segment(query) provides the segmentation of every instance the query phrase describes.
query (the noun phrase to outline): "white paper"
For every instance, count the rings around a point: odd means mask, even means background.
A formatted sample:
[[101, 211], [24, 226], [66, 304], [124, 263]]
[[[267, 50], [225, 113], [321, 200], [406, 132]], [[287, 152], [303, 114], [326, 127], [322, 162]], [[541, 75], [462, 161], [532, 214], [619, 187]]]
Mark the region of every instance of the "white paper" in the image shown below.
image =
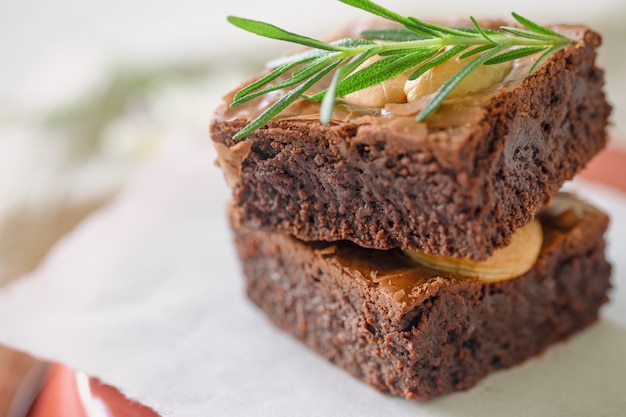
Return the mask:
[[153, 168], [131, 184], [113, 204], [89, 218], [74, 232], [58, 244], [37, 272], [0, 291], [0, 342], [31, 353], [40, 358], [61, 362], [113, 385], [129, 397], [150, 406], [164, 416], [404, 416], [611, 416], [622, 416], [626, 407], [626, 256], [626, 196], [589, 183], [574, 183], [582, 195], [609, 211], [614, 219], [609, 234], [609, 255], [614, 264], [612, 302], [604, 308], [599, 323], [520, 366], [493, 374], [473, 389], [427, 403], [412, 402], [380, 394], [314, 354], [298, 342], [274, 328], [244, 296], [242, 278], [226, 222], [225, 207], [229, 194], [220, 172], [213, 166], [213, 151], [199, 148], [193, 155]]

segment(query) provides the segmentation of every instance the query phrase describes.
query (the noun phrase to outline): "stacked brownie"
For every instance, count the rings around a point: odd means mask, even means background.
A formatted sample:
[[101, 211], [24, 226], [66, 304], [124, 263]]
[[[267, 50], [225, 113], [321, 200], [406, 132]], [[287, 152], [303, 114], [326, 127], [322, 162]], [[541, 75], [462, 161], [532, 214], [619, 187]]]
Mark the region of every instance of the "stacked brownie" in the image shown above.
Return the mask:
[[[390, 104], [382, 108], [366, 108], [341, 99], [329, 125], [319, 124], [319, 104], [301, 99], [262, 128], [238, 142], [231, 138], [269, 104], [263, 97], [236, 108], [228, 108], [234, 94], [228, 95], [211, 123], [211, 134], [234, 198], [228, 212], [247, 282], [247, 295], [279, 326], [331, 361], [381, 391], [414, 399], [426, 399], [471, 387], [493, 370], [515, 365], [595, 321], [600, 307], [608, 298], [610, 266], [603, 257], [608, 216], [574, 196], [557, 192], [607, 143], [606, 127], [610, 109], [603, 92], [603, 73], [594, 63], [601, 36], [582, 26], [558, 26], [553, 28], [577, 42], [547, 58], [531, 75], [527, 72], [536, 56], [518, 60], [503, 81], [480, 91], [449, 99], [424, 123], [415, 121], [416, 105]], [[516, 276], [488, 280], [481, 278], [480, 269], [500, 251], [521, 252], [529, 249], [509, 245], [516, 233], [534, 221], [540, 224], [540, 240], [531, 264]], [[470, 265], [470, 273], [437, 266], [441, 259], [451, 265]]]

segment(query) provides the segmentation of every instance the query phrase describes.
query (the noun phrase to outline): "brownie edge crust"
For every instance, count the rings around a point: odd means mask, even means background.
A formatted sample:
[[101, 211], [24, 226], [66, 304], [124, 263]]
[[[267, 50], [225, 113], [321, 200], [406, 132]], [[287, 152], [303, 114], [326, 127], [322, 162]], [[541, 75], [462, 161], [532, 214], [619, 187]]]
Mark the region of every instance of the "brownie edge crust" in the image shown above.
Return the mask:
[[484, 284], [477, 280], [456, 278], [452, 275], [422, 268], [413, 263], [399, 250], [381, 251], [362, 248], [348, 242], [328, 243], [305, 243], [290, 236], [251, 229], [241, 223], [234, 211], [230, 212], [236, 243], [242, 262], [249, 298], [263, 310], [274, 324], [291, 334], [327, 359], [378, 390], [410, 399], [425, 400], [455, 391], [468, 389], [492, 371], [518, 364], [595, 321], [601, 305], [606, 302], [611, 268], [605, 259], [603, 234], [609, 222], [606, 215], [570, 197], [559, 195], [558, 200], [568, 206], [557, 213], [539, 213], [546, 239], [534, 268], [519, 278], [495, 284]]

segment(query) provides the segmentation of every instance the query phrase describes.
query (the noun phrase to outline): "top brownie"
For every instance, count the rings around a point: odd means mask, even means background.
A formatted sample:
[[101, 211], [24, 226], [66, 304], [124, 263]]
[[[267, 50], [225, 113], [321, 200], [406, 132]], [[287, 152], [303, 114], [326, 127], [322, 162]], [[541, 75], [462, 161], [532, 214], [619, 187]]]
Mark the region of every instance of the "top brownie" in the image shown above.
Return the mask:
[[290, 234], [302, 240], [350, 240], [361, 246], [379, 249], [399, 248], [417, 250], [431, 254], [484, 260], [500, 247], [507, 246], [515, 230], [527, 224], [565, 181], [572, 178], [607, 142], [606, 130], [610, 109], [603, 91], [603, 71], [595, 65], [596, 51], [602, 37], [585, 27], [560, 25], [551, 27], [578, 42], [548, 57], [531, 75], [529, 69], [537, 55], [517, 60], [503, 81], [482, 91], [448, 99], [424, 123], [414, 120], [422, 101], [405, 104], [388, 104], [381, 108], [367, 108], [342, 100], [337, 104], [331, 123], [323, 126], [319, 121], [319, 103], [300, 99], [264, 127], [238, 142], [231, 138], [270, 104], [268, 98], [260, 98], [236, 108], [229, 108], [234, 92], [225, 97], [209, 127], [219, 155], [219, 162], [233, 191], [234, 207], [239, 218], [250, 226]]

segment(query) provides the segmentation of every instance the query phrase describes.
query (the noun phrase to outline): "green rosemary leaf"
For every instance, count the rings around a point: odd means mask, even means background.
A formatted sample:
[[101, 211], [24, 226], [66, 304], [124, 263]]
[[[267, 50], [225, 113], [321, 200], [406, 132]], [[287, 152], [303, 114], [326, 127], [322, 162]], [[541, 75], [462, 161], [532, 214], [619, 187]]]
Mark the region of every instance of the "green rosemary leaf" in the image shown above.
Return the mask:
[[341, 80], [348, 75], [355, 71], [361, 65], [365, 62], [370, 58], [376, 55], [377, 50], [373, 49], [364, 52], [345, 65], [341, 68], [342, 74]]
[[341, 70], [337, 70], [334, 75], [328, 88], [325, 94], [320, 107], [320, 120], [321, 124], [326, 125], [330, 122], [334, 108], [335, 104], [336, 96], [336, 90], [339, 80], [342, 76], [343, 68]]
[[488, 50], [493, 48], [497, 46], [497, 44], [490, 44], [483, 45], [472, 49], [460, 55], [459, 58], [460, 60], [465, 59], [474, 55]]
[[338, 83], [355, 70], [368, 59], [375, 55], [375, 50], [369, 50], [349, 62], [336, 71], [327, 90], [323, 92], [323, 99], [320, 108], [320, 122], [323, 124], [328, 124], [332, 116], [336, 98], [336, 90]]
[[333, 53], [325, 50], [308, 49], [308, 50], [284, 56], [281, 56], [268, 61], [266, 64], [266, 68], [274, 68], [291, 63], [297, 62], [308, 61], [315, 58], [331, 53]]
[[331, 45], [335, 46], [342, 49], [349, 49], [361, 47], [374, 47], [378, 46], [378, 44], [369, 40], [364, 39], [350, 38], [344, 38], [337, 41], [331, 43]]
[[[401, 57], [393, 56], [389, 56], [381, 59], [353, 73], [347, 77], [338, 85], [337, 93], [340, 97], [382, 82], [389, 78], [389, 69], [393, 63], [397, 61]], [[319, 100], [323, 98], [326, 93], [326, 90], [309, 97], [312, 100]]]
[[559, 45], [556, 45], [545, 51], [535, 62], [531, 68], [530, 67], [529, 73], [532, 73], [538, 66], [543, 60], [552, 54], [566, 47], [568, 45], [564, 45], [563, 44]]
[[417, 78], [423, 74], [430, 69], [443, 63], [451, 59], [458, 54], [469, 47], [466, 45], [456, 45], [436, 56], [420, 66], [409, 76], [409, 80], [413, 80]]
[[532, 39], [536, 40], [545, 41], [549, 40], [551, 38], [546, 35], [531, 31], [523, 29], [513, 27], [501, 26], [500, 29], [505, 32], [511, 33], [520, 37], [528, 39]]
[[288, 63], [276, 68], [263, 77], [259, 79], [245, 87], [240, 90], [234, 95], [233, 100], [236, 101], [247, 95], [249, 93], [256, 90], [261, 87], [265, 85], [279, 77], [294, 67], [307, 61], [295, 61], [297, 62]]
[[377, 49], [379, 45], [377, 43], [361, 39], [345, 38], [328, 44], [335, 46], [337, 49], [333, 51], [324, 50], [324, 51], [312, 49], [297, 53], [273, 59], [267, 63], [267, 67], [274, 68], [293, 62], [297, 62], [326, 55], [337, 51], [362, 48]]
[[380, 52], [378, 55], [383, 57], [392, 56], [405, 56], [412, 53], [416, 51], [416, 49], [414, 48], [409, 48], [405, 49], [396, 49], [384, 51]]
[[[376, 50], [368, 50], [350, 61], [341, 67], [338, 71], [342, 72], [338, 76], [337, 81], [343, 80], [352, 73], [357, 70], [357, 68], [370, 58], [376, 55]], [[318, 101], [326, 97], [327, 90], [324, 90], [313, 95], [305, 95], [304, 98], [315, 101]], [[328, 89], [329, 89], [333, 86], [331, 85]]]
[[352, 92], [360, 90], [390, 79], [394, 77], [410, 70], [420, 63], [434, 56], [437, 52], [439, 48], [424, 48], [415, 50], [406, 56], [400, 57], [396, 56], [384, 58], [376, 62], [364, 69], [359, 73], [355, 73], [353, 78], [348, 78], [345, 83], [339, 87], [341, 95], [346, 95]]
[[422, 21], [418, 19], [413, 17], [409, 17], [409, 25], [405, 25], [408, 29], [424, 35], [430, 38], [443, 38], [444, 36], [443, 34], [428, 27], [424, 25]]
[[[437, 48], [425, 48], [416, 51], [404, 57], [390, 56], [377, 61], [345, 78], [337, 87], [337, 96], [343, 96], [364, 89], [383, 82], [412, 69], [419, 63], [431, 57], [437, 52]], [[320, 99], [325, 92], [321, 92], [310, 99]]]
[[510, 61], [524, 57], [535, 54], [544, 50], [548, 48], [545, 47], [524, 47], [515, 49], [504, 52], [488, 60], [483, 64], [488, 65], [493, 65], [505, 62]]
[[236, 134], [233, 136], [233, 140], [238, 140], [248, 135], [263, 126], [305, 93], [310, 88], [338, 66], [341, 61], [337, 60], [312, 77], [308, 80], [292, 90], [279, 100], [263, 112], [249, 124]]
[[503, 45], [499, 45], [474, 59], [467, 64], [452, 77], [445, 82], [437, 91], [434, 96], [424, 109], [421, 110], [417, 117], [417, 121], [423, 121], [432, 114], [459, 83], [472, 72], [494, 55], [507, 47]]
[[[474, 27], [455, 27], [456, 30], [463, 32], [471, 33], [480, 35], [480, 32]], [[480, 27], [482, 28], [481, 29], [485, 34], [490, 35], [501, 35], [501, 33], [496, 30], [489, 29]], [[473, 19], [471, 16], [469, 20]]]
[[528, 29], [534, 32], [553, 37], [565, 38], [565, 36], [553, 31], [534, 22], [524, 17], [517, 14], [517, 13], [513, 12], [512, 15], [519, 23]]
[[468, 37], [483, 36], [478, 33], [457, 29], [453, 27], [448, 27], [434, 24], [420, 21], [420, 24], [429, 29], [439, 33], [443, 35]]
[[477, 21], [472, 15], [470, 19], [476, 31], [486, 40], [492, 44], [496, 44], [482, 28]]
[[332, 55], [325, 55], [319, 57], [303, 66], [303, 67], [298, 69], [293, 72], [292, 77], [296, 77], [303, 80], [309, 77], [313, 74], [316, 73], [330, 62], [339, 57]]
[[427, 37], [416, 33], [412, 31], [405, 28], [392, 28], [390, 29], [378, 29], [366, 30], [360, 33], [365, 39], [386, 41], [393, 42], [400, 42], [427, 39]]
[[324, 42], [314, 39], [289, 32], [267, 23], [252, 20], [233, 16], [229, 16], [227, 19], [230, 23], [240, 28], [255, 34], [266, 37], [290, 42], [318, 49], [332, 51], [340, 50], [339, 48]]
[[271, 92], [286, 88], [302, 82], [320, 71], [329, 64], [330, 59], [327, 57], [321, 57], [302, 68], [296, 71], [287, 79], [281, 82], [274, 84], [255, 92], [253, 92], [233, 101], [230, 107], [237, 107], [253, 99]]

